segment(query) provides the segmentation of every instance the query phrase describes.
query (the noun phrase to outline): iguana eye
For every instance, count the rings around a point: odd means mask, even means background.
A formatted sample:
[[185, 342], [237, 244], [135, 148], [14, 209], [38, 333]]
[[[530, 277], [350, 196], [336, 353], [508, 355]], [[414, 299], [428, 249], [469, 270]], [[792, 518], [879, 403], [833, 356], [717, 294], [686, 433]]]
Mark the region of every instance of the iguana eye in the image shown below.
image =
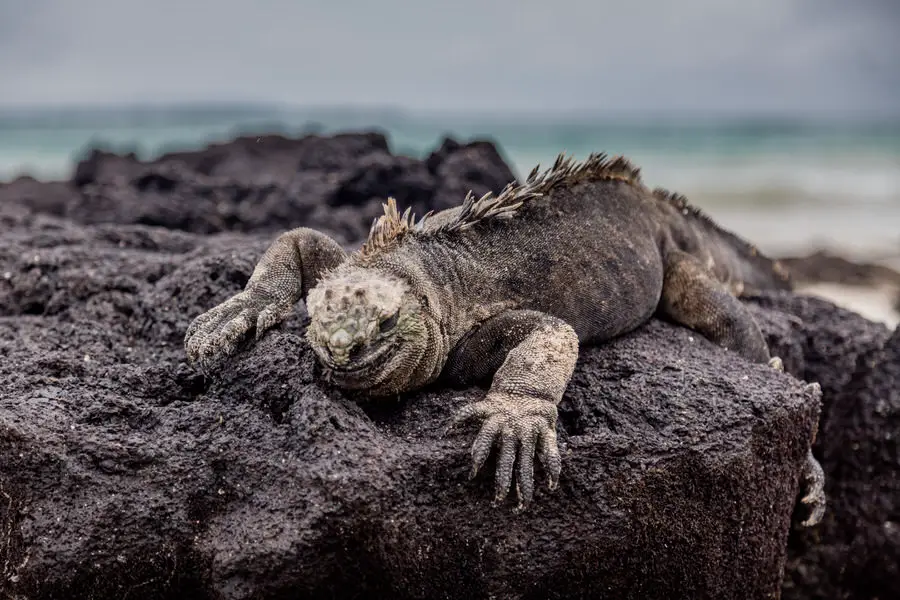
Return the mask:
[[379, 329], [381, 333], [385, 333], [395, 327], [398, 321], [399, 317], [399, 310], [391, 316], [384, 320], [379, 324]]

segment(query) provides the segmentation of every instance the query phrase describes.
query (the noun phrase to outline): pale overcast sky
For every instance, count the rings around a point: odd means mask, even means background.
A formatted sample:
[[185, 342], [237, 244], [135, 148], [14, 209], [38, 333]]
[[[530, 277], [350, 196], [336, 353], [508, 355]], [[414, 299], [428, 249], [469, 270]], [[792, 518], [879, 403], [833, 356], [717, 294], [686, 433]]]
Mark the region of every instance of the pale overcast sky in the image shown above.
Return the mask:
[[900, 0], [457, 0], [451, 1], [335, 0], [0, 0], [0, 106], [32, 106], [36, 104], [261, 100], [306, 105], [389, 105], [428, 110], [669, 110], [763, 112], [856, 111], [900, 112]]

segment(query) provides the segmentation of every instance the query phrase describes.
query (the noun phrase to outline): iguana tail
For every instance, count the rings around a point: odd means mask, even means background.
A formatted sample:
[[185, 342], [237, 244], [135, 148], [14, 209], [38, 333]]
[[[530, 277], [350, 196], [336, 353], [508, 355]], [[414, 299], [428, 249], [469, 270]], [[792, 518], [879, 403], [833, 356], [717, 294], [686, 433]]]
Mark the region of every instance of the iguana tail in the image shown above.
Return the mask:
[[736, 271], [733, 276], [741, 282], [741, 294], [749, 294], [769, 290], [784, 290], [789, 291], [793, 289], [793, 283], [790, 272], [782, 263], [763, 254], [754, 246], [736, 235], [717, 227], [715, 233], [724, 243], [719, 245], [720, 252], [724, 251], [730, 255], [732, 269]]
[[711, 254], [714, 259], [714, 271], [739, 294], [748, 294], [768, 290], [793, 290], [793, 284], [789, 270], [782, 263], [763, 254], [756, 247], [737, 235], [722, 228], [699, 209], [690, 205], [684, 196], [661, 188], [653, 189], [654, 196], [676, 210], [688, 222], [696, 235], [699, 254]]

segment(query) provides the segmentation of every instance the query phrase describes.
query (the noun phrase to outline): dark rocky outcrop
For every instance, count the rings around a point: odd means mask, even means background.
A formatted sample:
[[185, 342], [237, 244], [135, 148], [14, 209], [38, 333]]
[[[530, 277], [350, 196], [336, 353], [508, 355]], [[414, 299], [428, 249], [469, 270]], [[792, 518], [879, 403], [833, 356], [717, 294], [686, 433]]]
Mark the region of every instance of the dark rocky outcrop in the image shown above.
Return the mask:
[[798, 285], [826, 283], [879, 290], [888, 295], [893, 311], [900, 316], [900, 271], [897, 267], [900, 254], [896, 253], [890, 256], [867, 260], [853, 260], [832, 251], [821, 249], [803, 256], [788, 256], [778, 259], [791, 270], [794, 280]]
[[[187, 591], [209, 598], [324, 596], [338, 591], [387, 597], [576, 597], [601, 584], [618, 597], [654, 596], [663, 589], [737, 598], [749, 587], [761, 594], [778, 589], [798, 471], [818, 410], [818, 394], [797, 381], [742, 362], [683, 330], [658, 322], [609, 347], [587, 350], [561, 410], [566, 475], [558, 492], [539, 491], [534, 509], [518, 517], [506, 507], [492, 507], [490, 476], [467, 482], [469, 435], [440, 436], [451, 410], [478, 397], [479, 391], [431, 390], [379, 406], [357, 404], [318, 383], [317, 368], [302, 336], [302, 313], [208, 380], [184, 367], [180, 339], [192, 315], [242, 288], [263, 245], [208, 240], [134, 226], [57, 230], [58, 245], [17, 253], [3, 264], [14, 271], [3, 298], [4, 310], [20, 317], [3, 319], [3, 377], [7, 387], [0, 409], [4, 492], [9, 498], [5, 524], [16, 532], [5, 549], [14, 591], [29, 597], [182, 597]], [[21, 248], [35, 248], [39, 230], [21, 234]]]
[[821, 249], [803, 256], [787, 256], [778, 258], [782, 263], [789, 268], [795, 281], [802, 283], [811, 283], [826, 282], [857, 286], [868, 286], [889, 285], [900, 286], [900, 272], [890, 266], [876, 262], [865, 262], [857, 260], [851, 260], [838, 254]]
[[849, 312], [838, 309], [824, 301], [786, 295], [762, 299], [758, 306], [784, 311], [798, 318], [790, 323], [792, 343], [786, 346], [783, 332], [767, 328], [776, 351], [791, 358], [785, 365], [804, 379], [821, 382], [824, 403], [815, 449], [827, 477], [828, 510], [821, 524], [812, 530], [796, 530], [791, 533], [783, 599], [827, 598], [900, 598], [900, 327], [893, 332]]
[[391, 153], [384, 135], [375, 132], [324, 137], [315, 134], [292, 140], [278, 135], [243, 137], [226, 144], [213, 145], [202, 151], [168, 153], [149, 163], [141, 163], [131, 154], [122, 156], [95, 149], [76, 166], [72, 181], [67, 185], [58, 184], [51, 194], [34, 194], [34, 181], [24, 177], [0, 188], [0, 203], [25, 206], [28, 210], [57, 215], [82, 224], [141, 224], [200, 233], [231, 231], [278, 232], [301, 225], [327, 230], [348, 243], [363, 237], [389, 194], [418, 214], [457, 204], [470, 188], [477, 194], [498, 190], [516, 178], [492, 144], [478, 141], [463, 144], [448, 139], [424, 161]]
[[[780, 293], [748, 301], [773, 347], [795, 376], [821, 384], [823, 401], [816, 449], [829, 476], [830, 507], [822, 526], [807, 532], [790, 529], [801, 463], [820, 408], [819, 392], [802, 381], [743, 361], [684, 329], [656, 320], [607, 346], [585, 349], [559, 412], [564, 468], [560, 490], [539, 489], [533, 508], [522, 515], [491, 505], [492, 463], [475, 481], [467, 481], [469, 433], [441, 436], [450, 411], [483, 392], [435, 387], [387, 403], [358, 402], [324, 385], [303, 337], [303, 309], [213, 376], [204, 377], [183, 365], [182, 335], [192, 317], [241, 289], [273, 232], [299, 225], [316, 226], [347, 241], [357, 240], [372, 215], [361, 218], [389, 193], [427, 208], [457, 201], [467, 187], [498, 190], [512, 177], [493, 145], [447, 142], [424, 161], [392, 156], [376, 135], [241, 141], [199, 153], [170, 155], [150, 164], [99, 153], [82, 165], [77, 183], [44, 184], [23, 178], [0, 189], [0, 597], [59, 598], [518, 597], [522, 598], [773, 597], [784, 582], [784, 598], [889, 597], [896, 589], [898, 490], [898, 335], [823, 301]], [[245, 187], [272, 185], [271, 203], [259, 196], [237, 201], [229, 180]], [[203, 213], [212, 196], [225, 204], [232, 220]], [[316, 207], [298, 211], [289, 202], [301, 197]], [[298, 186], [320, 191], [302, 196], [286, 191]], [[156, 227], [142, 222], [139, 215], [154, 215]]]

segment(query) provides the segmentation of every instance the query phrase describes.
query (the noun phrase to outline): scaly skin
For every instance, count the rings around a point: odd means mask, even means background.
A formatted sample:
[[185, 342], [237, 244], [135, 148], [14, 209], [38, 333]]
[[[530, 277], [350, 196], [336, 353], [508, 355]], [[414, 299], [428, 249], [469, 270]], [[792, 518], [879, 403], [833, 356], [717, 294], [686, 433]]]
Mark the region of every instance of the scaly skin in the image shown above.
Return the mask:
[[[450, 428], [471, 420], [481, 424], [471, 448], [473, 476], [479, 470], [495, 445], [499, 448], [495, 478], [497, 499], [505, 499], [514, 478], [520, 509], [533, 499], [535, 453], [544, 467], [551, 489], [557, 485], [561, 464], [556, 438], [557, 408], [577, 362], [579, 344], [597, 344], [632, 330], [656, 314], [664, 315], [749, 360], [781, 369], [781, 361], [770, 354], [760, 329], [737, 296], [748, 290], [791, 288], [781, 265], [759, 254], [751, 245], [722, 229], [676, 194], [644, 187], [637, 169], [626, 160], [597, 154], [579, 164], [562, 156], [544, 173], [534, 170], [523, 185], [509, 185], [499, 196], [467, 197], [462, 205], [415, 221], [408, 211], [401, 216], [390, 199], [362, 248], [348, 255], [325, 235], [303, 227], [281, 235], [263, 255], [244, 291], [195, 319], [184, 340], [189, 361], [206, 371], [254, 333], [257, 338], [288, 315], [297, 301], [305, 299], [311, 322], [306, 335], [329, 379], [340, 387], [379, 396], [407, 392], [439, 379], [458, 386], [492, 378], [487, 397], [460, 410], [451, 420]], [[822, 469], [809, 453], [803, 475], [804, 501], [811, 509], [806, 526], [820, 522], [825, 506]]]

